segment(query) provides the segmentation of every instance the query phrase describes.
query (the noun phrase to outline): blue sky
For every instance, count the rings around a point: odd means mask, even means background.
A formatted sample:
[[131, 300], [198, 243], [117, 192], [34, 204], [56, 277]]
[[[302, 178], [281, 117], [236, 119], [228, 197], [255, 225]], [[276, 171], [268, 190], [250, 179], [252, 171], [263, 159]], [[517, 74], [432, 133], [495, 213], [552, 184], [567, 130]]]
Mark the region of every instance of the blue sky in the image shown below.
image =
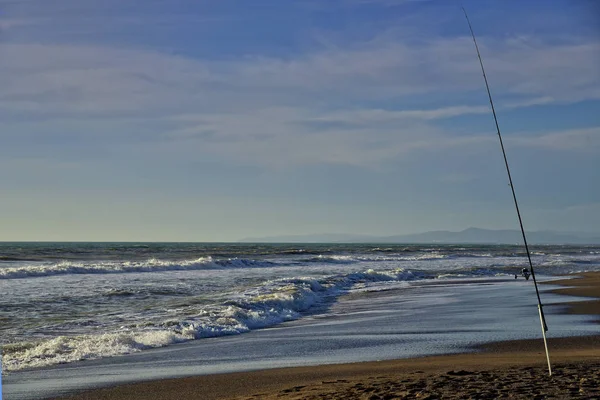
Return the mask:
[[[0, 240], [231, 241], [250, 236], [322, 233], [402, 234], [438, 229], [460, 230], [472, 226], [497, 229], [518, 227], [487, 96], [468, 28], [458, 2], [428, 0], [236, 1], [146, 0], [0, 0]], [[600, 232], [600, 7], [596, 1], [497, 1], [463, 1], [478, 39], [492, 91], [526, 229]]]

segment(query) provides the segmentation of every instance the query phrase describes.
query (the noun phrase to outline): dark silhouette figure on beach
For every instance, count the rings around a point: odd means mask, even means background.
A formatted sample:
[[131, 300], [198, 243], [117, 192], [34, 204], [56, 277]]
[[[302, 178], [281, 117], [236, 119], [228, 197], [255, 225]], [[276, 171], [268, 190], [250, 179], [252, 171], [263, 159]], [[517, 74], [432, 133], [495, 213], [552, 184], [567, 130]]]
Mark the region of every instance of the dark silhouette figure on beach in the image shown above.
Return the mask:
[[[527, 280], [529, 279], [530, 275], [530, 273], [528, 269], [527, 268], [523, 268], [521, 272], [521, 275]], [[519, 278], [518, 277], [517, 273], [516, 275], [515, 273], [515, 279]]]

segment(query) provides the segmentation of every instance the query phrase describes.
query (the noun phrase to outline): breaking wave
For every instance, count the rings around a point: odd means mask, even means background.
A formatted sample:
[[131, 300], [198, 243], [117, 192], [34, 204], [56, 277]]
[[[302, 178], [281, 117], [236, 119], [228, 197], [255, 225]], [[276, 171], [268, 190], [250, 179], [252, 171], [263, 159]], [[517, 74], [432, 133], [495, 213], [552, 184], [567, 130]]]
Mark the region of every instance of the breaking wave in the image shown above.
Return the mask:
[[215, 260], [211, 257], [202, 257], [197, 259], [176, 261], [153, 259], [144, 261], [106, 262], [95, 262], [91, 263], [68, 261], [42, 265], [31, 265], [0, 268], [0, 279], [12, 279], [74, 274], [107, 274], [141, 272], [153, 272], [187, 270], [217, 269], [226, 268], [251, 268], [272, 266], [274, 263], [267, 261], [234, 258], [222, 260]]
[[[432, 278], [428, 275], [398, 269], [391, 271], [378, 271], [370, 270], [343, 275], [336, 275], [321, 279], [302, 277], [274, 280], [240, 294], [220, 304], [203, 307], [195, 316], [183, 319], [176, 318], [149, 326], [132, 327], [116, 332], [70, 336], [61, 336], [35, 343], [19, 343], [6, 345], [3, 350], [3, 368], [7, 371], [39, 367], [62, 363], [126, 354], [196, 339], [244, 333], [254, 329], [264, 328], [300, 318], [306, 312], [319, 305], [326, 305], [357, 284], [388, 281], [405, 281]], [[113, 293], [118, 296], [127, 296], [126, 292]]]

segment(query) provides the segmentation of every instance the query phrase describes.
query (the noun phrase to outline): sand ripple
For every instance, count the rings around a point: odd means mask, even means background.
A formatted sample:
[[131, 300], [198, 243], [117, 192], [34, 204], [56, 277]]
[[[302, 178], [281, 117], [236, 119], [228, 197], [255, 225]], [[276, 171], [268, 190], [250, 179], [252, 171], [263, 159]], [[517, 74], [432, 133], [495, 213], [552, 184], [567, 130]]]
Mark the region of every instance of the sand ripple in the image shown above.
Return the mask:
[[548, 377], [547, 369], [540, 367], [520, 367], [509, 369], [486, 371], [451, 370], [444, 373], [428, 374], [418, 371], [393, 378], [384, 376], [371, 377], [370, 379], [324, 381], [320, 384], [290, 387], [276, 392], [258, 394], [240, 398], [245, 400], [268, 399], [366, 399], [370, 400], [399, 399], [496, 399], [500, 398], [513, 399], [600, 399], [600, 363], [555, 365], [552, 377]]

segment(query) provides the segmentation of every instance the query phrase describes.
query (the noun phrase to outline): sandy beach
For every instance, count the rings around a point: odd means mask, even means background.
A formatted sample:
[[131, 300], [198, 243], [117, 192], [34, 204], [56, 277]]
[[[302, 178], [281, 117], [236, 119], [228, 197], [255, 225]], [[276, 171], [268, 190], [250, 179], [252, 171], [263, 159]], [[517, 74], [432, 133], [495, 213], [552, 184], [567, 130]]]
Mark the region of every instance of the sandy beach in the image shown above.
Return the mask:
[[555, 293], [576, 296], [595, 298], [591, 300], [569, 303], [569, 312], [575, 314], [588, 314], [597, 315], [600, 311], [600, 273], [583, 273], [580, 278], [559, 280], [551, 282], [554, 284], [563, 285], [567, 287], [554, 290]]
[[[298, 399], [377, 399], [416, 398], [423, 399], [446, 398], [523, 398], [600, 398], [600, 336], [549, 338], [549, 345], [553, 370], [553, 375], [549, 378], [542, 340], [522, 340], [488, 344], [480, 347], [478, 353], [371, 362], [275, 369], [250, 372], [210, 375], [176, 379], [170, 379], [131, 384], [85, 392], [68, 398], [75, 399], [271, 399], [279, 398]], [[573, 296], [600, 297], [600, 273], [585, 273], [578, 277], [550, 282], [562, 285], [556, 292]], [[600, 315], [599, 300], [586, 300], [568, 304], [567, 313]]]

